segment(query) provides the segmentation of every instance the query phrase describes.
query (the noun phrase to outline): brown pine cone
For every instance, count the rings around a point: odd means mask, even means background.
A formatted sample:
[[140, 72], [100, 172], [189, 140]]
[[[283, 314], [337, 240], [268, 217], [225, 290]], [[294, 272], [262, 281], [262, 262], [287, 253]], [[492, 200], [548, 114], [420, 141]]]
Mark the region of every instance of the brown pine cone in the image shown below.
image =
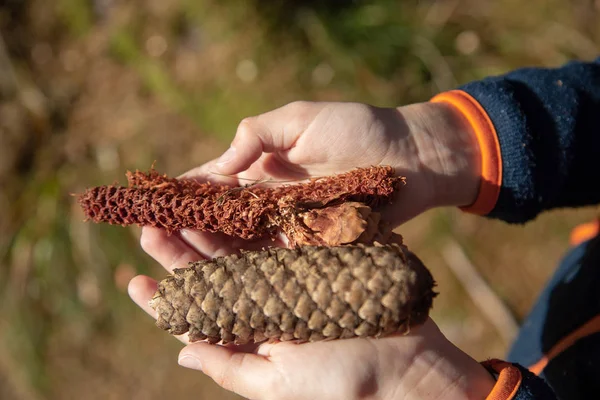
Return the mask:
[[412, 327], [425, 322], [436, 294], [433, 290], [435, 283], [429, 271], [406, 247], [397, 245], [373, 246], [354, 245], [334, 247], [306, 246], [295, 249], [274, 248], [191, 263], [189, 268], [175, 270], [173, 275], [160, 282], [157, 291], [150, 304], [158, 313], [157, 326], [174, 334], [189, 332], [190, 341], [207, 339], [211, 344], [216, 342], [241, 344], [271, 340], [288, 340], [311, 341], [356, 337], [379, 337], [399, 332], [404, 334]]

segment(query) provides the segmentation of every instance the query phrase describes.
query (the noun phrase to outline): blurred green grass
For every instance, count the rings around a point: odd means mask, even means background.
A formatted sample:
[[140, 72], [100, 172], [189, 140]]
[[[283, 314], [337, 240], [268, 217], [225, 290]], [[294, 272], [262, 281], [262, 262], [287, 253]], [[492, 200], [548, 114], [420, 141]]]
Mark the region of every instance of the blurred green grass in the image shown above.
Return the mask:
[[[386, 107], [426, 100], [439, 91], [451, 89], [459, 84], [526, 65], [555, 66], [572, 59], [592, 59], [600, 48], [600, 2], [553, 0], [479, 2], [475, 0], [423, 1], [273, 1], [159, 0], [115, 2], [110, 0], [0, 1], [0, 206], [3, 210], [0, 229], [0, 398], [87, 398], [234, 398], [200, 376], [175, 366], [178, 344], [159, 331], [128, 299], [124, 284], [133, 273], [164, 274], [138, 247], [137, 230], [86, 224], [71, 195], [89, 186], [122, 180], [125, 169], [147, 168], [156, 160], [158, 169], [174, 176], [217, 155], [226, 148], [241, 118], [263, 112], [297, 99], [358, 101]], [[518, 318], [523, 318], [565, 248], [570, 228], [596, 214], [596, 209], [550, 213], [521, 228], [445, 210], [429, 212], [400, 228], [408, 243], [434, 272], [441, 292], [433, 314], [445, 333], [477, 359], [502, 355], [507, 346], [450, 271], [440, 250], [450, 240], [457, 242]]]

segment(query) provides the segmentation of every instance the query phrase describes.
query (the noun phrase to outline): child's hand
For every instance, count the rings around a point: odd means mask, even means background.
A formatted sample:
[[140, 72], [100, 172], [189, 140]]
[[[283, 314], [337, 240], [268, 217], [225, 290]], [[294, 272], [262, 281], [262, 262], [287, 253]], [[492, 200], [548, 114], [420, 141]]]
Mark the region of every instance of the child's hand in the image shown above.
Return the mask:
[[[286, 342], [251, 346], [223, 346], [200, 343], [189, 344], [180, 352], [179, 363], [184, 366], [202, 371], [224, 388], [251, 399], [341, 399], [345, 400], [360, 399], [483, 399], [491, 392], [494, 382], [490, 374], [479, 364], [449, 342], [429, 319], [423, 326], [414, 329], [409, 335], [388, 337], [380, 339], [350, 339], [300, 344]], [[154, 314], [146, 305], [156, 289], [156, 283], [147, 277], [137, 277], [130, 283], [130, 292], [134, 300], [147, 311]]]
[[386, 211], [386, 217], [397, 225], [434, 206], [465, 206], [475, 201], [479, 185], [479, 152], [476, 142], [468, 124], [451, 106], [437, 103], [422, 103], [396, 109], [378, 108], [356, 103], [324, 103], [296, 102], [267, 113], [241, 121], [229, 151], [213, 164], [190, 171], [189, 175], [210, 170], [225, 174], [234, 174], [257, 179], [271, 177], [277, 180], [298, 179], [344, 172], [357, 167], [385, 164], [395, 166], [397, 174], [407, 176], [407, 184], [392, 209]]
[[[475, 201], [479, 187], [480, 158], [478, 146], [467, 122], [450, 106], [440, 103], [422, 103], [394, 109], [383, 109], [355, 103], [322, 103], [296, 102], [267, 113], [242, 121], [232, 144], [233, 151], [186, 173], [186, 177], [244, 185], [252, 182], [241, 178], [258, 179], [293, 180], [345, 172], [354, 168], [385, 164], [395, 166], [397, 174], [407, 176], [407, 182], [392, 205], [382, 209], [383, 216], [395, 226], [432, 207], [468, 205]], [[281, 242], [262, 241], [255, 243], [234, 239], [224, 235], [185, 230], [176, 235], [168, 235], [163, 231], [153, 228], [144, 228], [141, 241], [143, 249], [168, 269], [184, 266], [202, 256], [210, 258], [231, 253], [251, 245], [258, 249], [268, 245], [286, 245]]]
[[[475, 199], [479, 184], [479, 151], [469, 126], [449, 105], [425, 103], [395, 109], [384, 109], [350, 103], [310, 103], [300, 102], [242, 121], [230, 150], [220, 158], [188, 172], [186, 176], [206, 180], [228, 181], [233, 184], [249, 183], [238, 178], [288, 180], [341, 173], [357, 167], [385, 164], [395, 166], [397, 174], [407, 176], [407, 184], [393, 205], [383, 212], [393, 224], [399, 224], [434, 206], [471, 204]], [[356, 339], [297, 345], [289, 343], [269, 344], [247, 348], [217, 346], [200, 343], [189, 345], [180, 353], [180, 360], [198, 360], [203, 371], [225, 388], [251, 398], [329, 399], [388, 398], [483, 398], [490, 392], [493, 382], [486, 370], [446, 340], [433, 323], [429, 322], [409, 335], [376, 340]], [[189, 262], [231, 253], [243, 248], [283, 244], [259, 242], [251, 243], [222, 235], [190, 231], [170, 236], [158, 229], [144, 228], [141, 241], [143, 249], [169, 270], [184, 266]], [[156, 289], [155, 281], [139, 276], [130, 283], [130, 295], [142, 308], [153, 314], [146, 304]]]

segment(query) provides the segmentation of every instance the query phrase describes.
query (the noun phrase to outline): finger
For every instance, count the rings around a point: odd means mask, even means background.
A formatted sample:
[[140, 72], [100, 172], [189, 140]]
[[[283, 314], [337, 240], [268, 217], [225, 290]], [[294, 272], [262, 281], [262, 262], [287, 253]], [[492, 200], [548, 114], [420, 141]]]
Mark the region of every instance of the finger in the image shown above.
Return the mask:
[[269, 112], [242, 120], [238, 127], [235, 137], [229, 149], [224, 153], [216, 164], [217, 169], [222, 173], [227, 174], [237, 173], [246, 169], [259, 158], [264, 152], [269, 153], [277, 151], [281, 152], [291, 149], [301, 135], [306, 129], [322, 107], [318, 103], [302, 102], [295, 102]]
[[182, 179], [195, 179], [202, 182], [207, 181], [235, 186], [239, 185], [239, 181], [235, 175], [229, 175], [221, 173], [216, 165], [218, 159], [213, 159], [198, 167], [192, 169], [184, 173], [177, 178]]
[[194, 249], [187, 245], [178, 235], [174, 234], [169, 235], [166, 231], [157, 228], [147, 227], [143, 227], [140, 242], [142, 249], [158, 262], [171, 273], [174, 268], [182, 268], [187, 267], [189, 262], [197, 261], [203, 259], [203, 256]]
[[[157, 282], [149, 277], [140, 275], [133, 278], [128, 285], [128, 291], [129, 295], [134, 302], [147, 313], [155, 319], [157, 319], [157, 313], [149, 304], [157, 289]], [[188, 334], [174, 336], [179, 340], [185, 344], [189, 344]]]
[[279, 158], [275, 157], [271, 154], [263, 154], [256, 162], [239, 174], [225, 174], [219, 171], [216, 165], [217, 159], [208, 162], [199, 167], [194, 168], [177, 177], [180, 179], [193, 179], [202, 182], [208, 181], [214, 183], [224, 184], [232, 186], [240, 186], [265, 180], [267, 181], [258, 184], [271, 183], [270, 179], [292, 179], [296, 180], [305, 179], [310, 176], [307, 171], [300, 168], [295, 168]]
[[272, 392], [277, 385], [279, 372], [272, 363], [265, 358], [256, 354], [239, 352], [227, 347], [202, 343], [195, 343], [185, 347], [179, 354], [179, 364], [185, 367], [200, 370], [209, 376], [219, 385], [227, 390], [232, 391], [242, 396], [253, 399], [265, 397], [266, 392], [270, 394], [269, 398], [275, 396]]
[[[312, 172], [297, 165], [292, 165], [285, 160], [272, 154], [265, 154], [261, 156], [249, 167], [239, 174], [223, 174], [216, 166], [218, 159], [213, 160], [206, 163], [201, 166], [194, 168], [184, 173], [177, 178], [182, 179], [193, 179], [203, 182], [207, 181], [234, 186], [240, 186], [265, 180], [265, 182], [260, 182], [259, 185], [268, 184], [290, 183], [287, 181], [299, 181], [312, 177]], [[276, 182], [280, 179], [284, 179], [286, 182]]]
[[269, 247], [285, 247], [286, 243], [279, 237], [272, 240], [266, 239], [250, 241], [232, 237], [221, 233], [211, 233], [189, 230], [181, 230], [181, 239], [190, 247], [203, 256], [208, 259], [227, 255], [238, 252], [240, 250], [257, 251]]
[[132, 300], [141, 308], [155, 319], [157, 319], [157, 314], [155, 310], [150, 307], [149, 303], [157, 289], [157, 282], [146, 276], [140, 275], [135, 277], [129, 282], [128, 289], [128, 293]]

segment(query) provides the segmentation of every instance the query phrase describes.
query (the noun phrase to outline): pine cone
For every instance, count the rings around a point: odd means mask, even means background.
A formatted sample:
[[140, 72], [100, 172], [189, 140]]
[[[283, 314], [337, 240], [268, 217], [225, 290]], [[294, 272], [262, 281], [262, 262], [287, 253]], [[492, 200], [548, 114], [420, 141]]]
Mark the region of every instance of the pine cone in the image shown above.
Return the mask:
[[[358, 242], [364, 242], [368, 237], [377, 237], [381, 240], [389, 235], [388, 228], [379, 222], [379, 216], [370, 209], [390, 201], [405, 179], [394, 176], [394, 169], [388, 166], [379, 166], [359, 169], [335, 176], [313, 179], [306, 183], [272, 188], [258, 187], [234, 187], [189, 179], [176, 179], [161, 175], [153, 170], [146, 174], [139, 171], [127, 173], [129, 187], [105, 186], [91, 188], [79, 196], [78, 200], [87, 218], [95, 222], [105, 222], [124, 226], [133, 224], [157, 227], [170, 232], [182, 229], [193, 229], [209, 232], [218, 232], [248, 240], [276, 236], [279, 231], [285, 232], [291, 244], [335, 245], [353, 242], [335, 241], [334, 226], [327, 226], [327, 220], [340, 220], [334, 214], [351, 218], [347, 225], [356, 229], [344, 235], [358, 238], [365, 230], [369, 231]], [[317, 227], [328, 231], [316, 234], [312, 227]]]
[[306, 246], [295, 249], [274, 248], [191, 263], [190, 268], [176, 269], [172, 275], [159, 283], [157, 292], [149, 304], [158, 312], [157, 326], [174, 334], [189, 332], [190, 341], [207, 339], [211, 344], [216, 342], [241, 344], [271, 340], [288, 340], [311, 341], [356, 337], [379, 337], [398, 332], [408, 332], [412, 326], [424, 323], [432, 306], [434, 281], [429, 271], [406, 247], [397, 245], [373, 246], [354, 245], [333, 247]]

